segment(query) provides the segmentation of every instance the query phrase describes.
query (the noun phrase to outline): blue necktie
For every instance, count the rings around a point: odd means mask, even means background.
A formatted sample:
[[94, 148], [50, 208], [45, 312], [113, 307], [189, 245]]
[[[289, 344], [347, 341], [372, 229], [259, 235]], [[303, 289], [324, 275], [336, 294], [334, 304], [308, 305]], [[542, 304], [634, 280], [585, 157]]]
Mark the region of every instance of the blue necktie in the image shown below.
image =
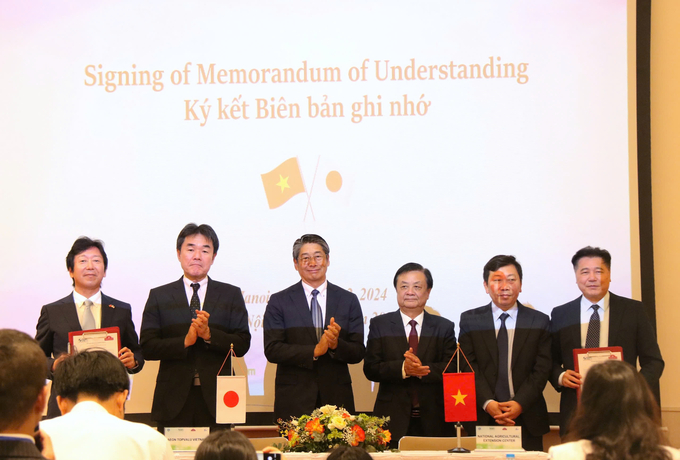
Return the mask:
[[585, 347], [588, 348], [595, 348], [599, 347], [600, 339], [600, 319], [598, 311], [599, 306], [595, 304], [591, 306], [594, 310], [590, 318], [589, 325], [587, 331]]
[[323, 319], [321, 309], [317, 300], [318, 290], [314, 289], [312, 292], [311, 309], [313, 324], [316, 331], [317, 340], [319, 341], [321, 339], [323, 332]]
[[501, 325], [498, 332], [497, 339], [499, 358], [499, 368], [495, 391], [495, 398], [497, 402], [504, 402], [510, 400], [510, 395], [508, 369], [508, 335], [505, 323], [506, 319], [510, 316], [506, 312], [500, 315]]

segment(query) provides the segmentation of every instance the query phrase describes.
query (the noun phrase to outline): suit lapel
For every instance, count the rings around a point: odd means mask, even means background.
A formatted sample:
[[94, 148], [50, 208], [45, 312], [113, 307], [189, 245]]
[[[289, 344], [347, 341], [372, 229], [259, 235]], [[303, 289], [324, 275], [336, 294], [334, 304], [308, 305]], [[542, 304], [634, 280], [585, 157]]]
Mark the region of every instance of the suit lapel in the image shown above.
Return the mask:
[[617, 344], [623, 342], [618, 340], [618, 333], [621, 329], [621, 325], [624, 314], [620, 311], [621, 305], [619, 301], [619, 297], [610, 292], [609, 305], [609, 328], [607, 345], [612, 347], [612, 344]]
[[526, 310], [528, 308], [523, 306], [520, 302], [517, 302], [518, 306], [517, 320], [516, 321], [512, 349], [512, 353], [511, 368], [513, 368], [519, 357], [520, 352], [528, 336], [529, 330], [533, 325], [533, 320]]
[[[189, 302], [187, 298], [183, 277], [181, 277], [177, 282], [173, 283], [171, 287], [172, 289], [171, 296], [174, 304], [184, 307], [181, 312], [181, 316], [183, 320], [189, 323], [192, 321], [192, 317], [191, 312], [189, 308]], [[206, 301], [203, 302], [207, 304], [208, 295], [211, 289], [207, 288], [206, 297]], [[211, 284], [209, 279], [208, 286]]]
[[478, 326], [483, 338], [483, 340], [487, 347], [489, 353], [493, 360], [495, 367], [498, 367], [498, 349], [493, 316], [491, 308], [491, 302], [484, 309], [484, 311], [479, 316], [478, 320], [480, 324]]
[[[308, 331], [308, 333], [315, 343], [319, 342], [317, 341], [316, 333], [312, 319], [311, 312], [301, 281], [294, 286], [289, 293], [290, 297], [291, 308], [299, 318], [298, 321], [293, 321], [293, 324], [302, 324], [304, 329]], [[327, 294], [327, 306], [329, 300]]]
[[567, 338], [569, 343], [575, 345], [571, 348], [582, 348], [581, 331], [581, 300], [582, 296], [579, 296], [574, 302], [573, 307], [568, 309], [567, 312], [566, 324], [575, 326], [566, 328], [570, 337]]
[[[336, 312], [338, 307], [338, 301], [336, 293], [336, 289], [339, 289], [330, 283], [327, 283], [326, 311], [324, 319], [324, 328], [330, 324], [330, 318], [336, 316]], [[311, 317], [311, 310], [310, 315]]]
[[[208, 277], [208, 283], [206, 287], [206, 295], [204, 300], [203, 309], [205, 311], [212, 314], [215, 307], [218, 303], [220, 295], [221, 294], [212, 280], [212, 279]], [[184, 297], [187, 302], [187, 308], [189, 308], [188, 302], [185, 295]]]
[[[409, 350], [409, 345], [400, 310], [396, 310], [398, 311], [387, 314], [390, 321], [389, 329], [388, 333], [388, 337], [401, 337], [400, 346], [404, 353]], [[419, 357], [421, 350], [419, 341], [418, 355]], [[421, 339], [423, 335], [421, 328]]]
[[59, 308], [60, 312], [70, 331], [82, 331], [82, 329], [79, 321], [75, 304], [73, 300], [73, 294], [64, 298]]
[[101, 300], [101, 315], [100, 322], [101, 328], [111, 327], [113, 324], [115, 309], [111, 307], [112, 305], [111, 299], [102, 293]]
[[432, 341], [434, 337], [434, 325], [430, 314], [424, 311], [424, 314], [418, 346], [418, 350], [417, 355], [422, 360], [426, 357]]

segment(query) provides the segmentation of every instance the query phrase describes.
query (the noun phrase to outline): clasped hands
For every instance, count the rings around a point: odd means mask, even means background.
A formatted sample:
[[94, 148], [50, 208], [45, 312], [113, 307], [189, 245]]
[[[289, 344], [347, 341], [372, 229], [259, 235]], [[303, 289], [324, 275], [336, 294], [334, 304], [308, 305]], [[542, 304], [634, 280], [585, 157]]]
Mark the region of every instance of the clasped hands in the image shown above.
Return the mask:
[[515, 420], [522, 412], [522, 406], [517, 402], [512, 400], [504, 402], [499, 402], [491, 400], [487, 405], [485, 410], [492, 416], [499, 425], [508, 426], [515, 425]]
[[404, 353], [404, 372], [406, 376], [423, 377], [429, 374], [430, 370], [429, 366], [424, 366], [419, 358], [413, 353], [413, 349], [409, 347], [409, 350]]
[[206, 341], [209, 341], [211, 337], [210, 329], [208, 325], [210, 314], [200, 309], [197, 313], [197, 317], [193, 319], [184, 341], [185, 348], [194, 345], [198, 337], [199, 337]]
[[329, 324], [325, 330], [320, 340], [315, 347], [314, 352], [314, 357], [316, 358], [326, 353], [329, 349], [333, 350], [337, 349], [339, 336], [341, 329], [340, 325], [335, 322], [332, 316]]

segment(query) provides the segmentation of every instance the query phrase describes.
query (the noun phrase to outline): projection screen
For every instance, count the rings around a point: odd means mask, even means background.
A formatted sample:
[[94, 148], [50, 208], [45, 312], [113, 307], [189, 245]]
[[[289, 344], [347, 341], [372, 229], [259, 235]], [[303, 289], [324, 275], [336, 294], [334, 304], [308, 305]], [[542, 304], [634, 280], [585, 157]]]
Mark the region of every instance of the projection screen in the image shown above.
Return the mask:
[[[208, 223], [216, 229], [221, 245], [210, 277], [241, 287], [249, 311], [252, 345], [245, 358], [252, 397], [265, 393], [262, 318], [269, 295], [299, 281], [290, 253], [294, 240], [304, 233], [320, 233], [331, 245], [329, 280], [358, 294], [366, 320], [397, 308], [392, 278], [399, 265], [415, 260], [431, 270], [435, 281], [428, 306], [457, 324], [462, 311], [490, 302], [482, 286], [482, 266], [495, 254], [514, 254], [525, 268], [520, 301], [546, 313], [579, 295], [570, 264], [572, 253], [586, 245], [604, 246], [613, 254], [612, 291], [630, 297], [634, 284], [637, 216], [635, 183], [634, 106], [629, 104], [635, 62], [630, 60], [629, 8], [625, 0], [437, 1], [152, 1], [3, 2], [0, 18], [0, 130], [3, 148], [0, 159], [1, 233], [6, 245], [0, 270], [0, 313], [3, 325], [33, 334], [41, 306], [69, 294], [72, 286], [63, 259], [79, 235], [103, 239], [110, 261], [102, 291], [131, 304], [137, 330], [150, 288], [178, 279], [182, 274], [175, 249], [176, 236], [187, 222]], [[249, 410], [272, 410], [265, 403]]]

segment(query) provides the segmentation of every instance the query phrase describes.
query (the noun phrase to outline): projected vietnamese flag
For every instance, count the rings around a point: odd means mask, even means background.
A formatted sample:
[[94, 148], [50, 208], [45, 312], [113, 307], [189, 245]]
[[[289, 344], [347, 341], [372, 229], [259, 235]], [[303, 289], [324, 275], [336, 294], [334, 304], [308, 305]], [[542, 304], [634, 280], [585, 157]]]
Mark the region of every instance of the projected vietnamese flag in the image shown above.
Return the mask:
[[297, 159], [295, 156], [282, 163], [270, 172], [261, 175], [263, 184], [269, 207], [271, 209], [277, 208], [285, 203], [297, 194], [305, 192], [305, 188]]

